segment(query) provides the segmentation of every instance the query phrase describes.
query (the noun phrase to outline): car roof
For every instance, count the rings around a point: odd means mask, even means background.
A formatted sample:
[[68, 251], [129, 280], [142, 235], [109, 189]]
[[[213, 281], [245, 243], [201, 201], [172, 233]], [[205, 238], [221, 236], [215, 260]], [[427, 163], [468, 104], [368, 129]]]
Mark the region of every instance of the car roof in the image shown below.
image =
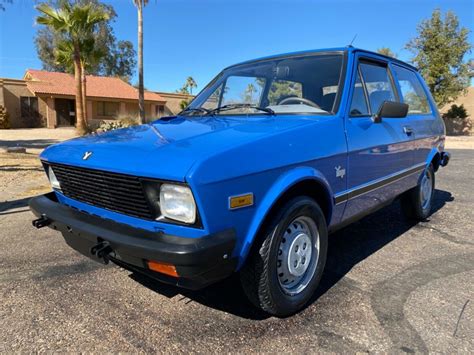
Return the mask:
[[339, 53], [350, 52], [354, 53], [356, 52], [360, 52], [368, 54], [372, 56], [378, 56], [410, 68], [416, 71], [419, 70], [415, 67], [407, 63], [396, 58], [391, 57], [375, 52], [371, 51], [350, 46], [344, 47], [328, 48], [299, 51], [279, 54], [267, 56], [245, 61], [229, 66], [226, 69], [236, 66], [262, 61], [276, 59], [280, 58], [293, 57], [322, 53]]

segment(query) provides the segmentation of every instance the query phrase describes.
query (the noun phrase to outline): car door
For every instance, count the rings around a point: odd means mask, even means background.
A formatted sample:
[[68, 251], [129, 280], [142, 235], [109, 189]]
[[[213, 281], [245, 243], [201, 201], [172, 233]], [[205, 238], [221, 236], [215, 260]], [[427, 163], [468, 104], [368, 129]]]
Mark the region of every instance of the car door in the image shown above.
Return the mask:
[[346, 116], [346, 130], [348, 145], [348, 164], [347, 191], [339, 196], [339, 200], [348, 199], [343, 219], [346, 220], [368, 212], [372, 209], [396, 196], [406, 188], [402, 178], [403, 174], [413, 166], [412, 134], [407, 130], [407, 118], [383, 118], [379, 124], [374, 121], [373, 116], [379, 109], [383, 101], [399, 101], [398, 93], [394, 84], [388, 63], [382, 59], [368, 57], [358, 55], [353, 70], [353, 82], [350, 95], [349, 111]]
[[408, 129], [412, 131], [412, 135], [414, 140], [414, 165], [426, 163], [427, 159], [441, 132], [442, 128], [438, 127], [439, 122], [436, 115], [436, 108], [430, 105], [427, 94], [418, 73], [412, 69], [393, 63], [392, 68], [395, 80], [398, 85], [400, 93], [400, 100], [409, 105], [407, 119]]

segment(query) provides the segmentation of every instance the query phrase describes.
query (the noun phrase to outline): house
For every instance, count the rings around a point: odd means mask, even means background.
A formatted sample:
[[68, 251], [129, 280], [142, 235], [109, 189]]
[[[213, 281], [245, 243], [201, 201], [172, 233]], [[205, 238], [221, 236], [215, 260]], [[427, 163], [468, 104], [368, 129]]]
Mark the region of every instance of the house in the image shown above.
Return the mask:
[[[42, 127], [54, 128], [64, 126], [74, 126], [76, 122], [75, 107], [75, 82], [73, 74], [28, 69], [21, 80], [16, 79], [0, 78], [0, 105], [5, 107], [9, 115], [11, 128], [34, 127]], [[87, 118], [89, 125], [96, 126], [103, 120], [112, 120], [124, 117], [138, 117], [138, 90], [119, 78], [86, 75], [86, 100]], [[168, 99], [155, 92], [145, 91], [145, 109], [147, 121], [179, 112], [179, 102], [190, 98], [185, 95], [178, 97], [173, 93]]]
[[183, 101], [187, 103], [191, 101], [195, 97], [192, 95], [179, 93], [157, 92], [156, 93], [166, 100], [165, 111], [165, 115], [174, 115], [183, 110], [182, 103]]

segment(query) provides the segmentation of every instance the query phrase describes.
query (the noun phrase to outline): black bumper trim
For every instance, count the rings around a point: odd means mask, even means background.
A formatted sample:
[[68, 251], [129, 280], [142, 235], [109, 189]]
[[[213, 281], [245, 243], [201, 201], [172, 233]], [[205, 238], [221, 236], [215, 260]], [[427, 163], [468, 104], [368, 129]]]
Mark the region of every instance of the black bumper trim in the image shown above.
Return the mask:
[[[233, 272], [237, 264], [237, 260], [231, 257], [236, 241], [235, 231], [231, 229], [199, 238], [185, 238], [137, 228], [83, 212], [59, 203], [56, 198], [55, 193], [51, 192], [31, 199], [29, 203], [30, 208], [36, 216], [47, 218], [50, 222], [48, 226], [53, 229], [60, 231], [69, 245], [81, 253], [97, 261], [102, 261], [90, 253], [90, 249], [99, 242], [105, 241], [109, 243], [112, 250], [110, 254], [110, 260], [120, 265], [136, 271], [142, 272], [162, 281], [193, 289], [200, 288], [224, 278]], [[176, 266], [179, 278], [168, 277], [146, 269], [146, 260], [154, 260], [172, 264]]]
[[450, 153], [446, 152], [442, 152], [440, 158], [440, 165], [443, 167], [447, 166], [449, 162], [451, 157]]

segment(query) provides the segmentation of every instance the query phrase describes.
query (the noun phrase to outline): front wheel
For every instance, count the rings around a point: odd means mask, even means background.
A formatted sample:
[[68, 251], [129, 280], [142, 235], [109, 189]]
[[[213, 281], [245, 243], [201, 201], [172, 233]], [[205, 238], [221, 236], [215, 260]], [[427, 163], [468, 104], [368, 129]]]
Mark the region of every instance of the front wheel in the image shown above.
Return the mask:
[[424, 220], [431, 214], [435, 188], [435, 175], [433, 166], [431, 163], [424, 171], [417, 186], [403, 194], [401, 198], [401, 204], [404, 214], [409, 218], [417, 220]]
[[270, 218], [270, 222], [258, 237], [249, 258], [241, 271], [241, 281], [246, 294], [252, 303], [259, 308], [271, 314], [278, 316], [288, 316], [302, 309], [310, 299], [318, 285], [326, 262], [327, 246], [327, 228], [324, 214], [316, 202], [311, 198], [302, 196], [295, 198], [287, 203]]

